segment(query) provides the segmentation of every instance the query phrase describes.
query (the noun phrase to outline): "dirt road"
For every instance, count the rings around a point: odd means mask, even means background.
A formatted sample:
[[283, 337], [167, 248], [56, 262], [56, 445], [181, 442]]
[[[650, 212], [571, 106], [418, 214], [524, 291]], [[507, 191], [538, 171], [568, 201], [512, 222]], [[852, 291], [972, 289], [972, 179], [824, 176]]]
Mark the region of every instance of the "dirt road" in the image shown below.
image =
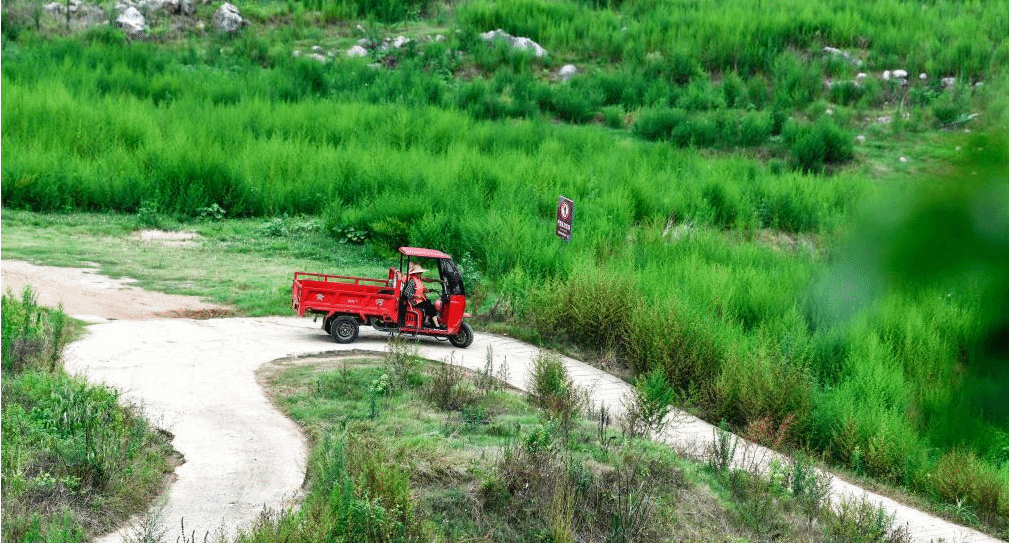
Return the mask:
[[[307, 445], [298, 427], [274, 408], [254, 378], [256, 369], [272, 360], [353, 349], [383, 352], [386, 336], [364, 327], [360, 338], [352, 345], [337, 345], [310, 320], [291, 317], [209, 319], [162, 318], [158, 315], [217, 310], [190, 298], [145, 293], [126, 284], [95, 278], [91, 272], [26, 268], [45, 304], [63, 303], [69, 315], [88, 315], [94, 323], [85, 337], [67, 347], [66, 369], [121, 389], [126, 397], [142, 403], [154, 423], [174, 433], [173, 445], [186, 457], [163, 501], [162, 521], [173, 531], [184, 518], [187, 533], [233, 533], [236, 528], [254, 519], [264, 507], [278, 509], [292, 504], [299, 498], [306, 468]], [[447, 360], [476, 369], [482, 368], [489, 349], [498, 365], [507, 357], [511, 384], [524, 388], [537, 349], [527, 344], [488, 334], [478, 334], [470, 349], [456, 349], [447, 343], [422, 341], [419, 355], [436, 360]], [[894, 513], [897, 524], [907, 524], [916, 542], [942, 539], [946, 541], [999, 542], [995, 538], [940, 520], [834, 478], [832, 500], [865, 496]], [[615, 377], [571, 359], [564, 359], [575, 384], [591, 390], [593, 399], [617, 410], [629, 387]], [[685, 415], [662, 439], [681, 450], [697, 449], [712, 438], [712, 426]], [[23, 264], [2, 263], [3, 286], [19, 290], [15, 273]], [[777, 453], [753, 445], [743, 448], [752, 457], [769, 462]], [[100, 539], [103, 543], [120, 543], [123, 533], [114, 533]], [[81, 289], [94, 291], [95, 296], [77, 296]], [[131, 306], [147, 309], [127, 313], [121, 308]], [[137, 304], [147, 294], [153, 298]]]

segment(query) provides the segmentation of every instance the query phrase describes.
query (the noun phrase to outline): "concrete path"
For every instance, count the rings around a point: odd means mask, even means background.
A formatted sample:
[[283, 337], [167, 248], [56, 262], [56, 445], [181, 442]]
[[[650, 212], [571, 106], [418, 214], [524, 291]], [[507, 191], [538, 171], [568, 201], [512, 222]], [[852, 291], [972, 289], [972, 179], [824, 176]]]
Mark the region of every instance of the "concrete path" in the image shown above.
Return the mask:
[[[307, 443], [296, 425], [275, 409], [256, 382], [254, 372], [259, 366], [276, 359], [355, 349], [380, 352], [386, 348], [386, 335], [364, 327], [358, 340], [350, 345], [335, 344], [311, 319], [274, 317], [200, 320], [174, 319], [106, 322], [89, 326], [89, 333], [66, 350], [67, 371], [83, 373], [90, 381], [107, 383], [123, 391], [125, 397], [144, 404], [150, 419], [175, 434], [174, 445], [186, 458], [164, 500], [162, 517], [172, 537], [177, 533], [180, 517], [185, 519], [186, 533], [234, 533], [237, 527], [254, 519], [265, 508], [281, 508], [299, 498], [306, 469]], [[435, 360], [450, 360], [467, 368], [483, 369], [490, 348], [496, 368], [506, 361], [511, 385], [525, 390], [537, 349], [520, 341], [478, 332], [471, 348], [461, 349], [430, 339], [420, 340], [419, 355]], [[899, 525], [907, 525], [916, 542], [938, 541], [983, 543], [1001, 541], [973, 530], [938, 519], [833, 478], [831, 500], [866, 498], [885, 507]], [[612, 375], [572, 359], [562, 358], [577, 386], [589, 389], [593, 400], [616, 413], [630, 387]], [[682, 452], [700, 454], [712, 440], [714, 427], [688, 415], [678, 414], [675, 425], [659, 438]], [[760, 447], [739, 445], [737, 464], [769, 463], [776, 453]], [[104, 536], [100, 542], [119, 543], [124, 532]]]

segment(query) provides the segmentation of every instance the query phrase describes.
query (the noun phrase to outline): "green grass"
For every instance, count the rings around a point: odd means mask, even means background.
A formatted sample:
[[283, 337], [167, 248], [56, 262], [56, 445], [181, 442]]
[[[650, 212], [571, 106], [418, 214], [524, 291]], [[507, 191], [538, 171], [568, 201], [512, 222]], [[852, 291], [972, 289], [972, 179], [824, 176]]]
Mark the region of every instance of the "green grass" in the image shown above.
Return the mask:
[[[570, 541], [588, 538], [615, 541], [746, 541], [759, 540], [773, 533], [783, 541], [816, 541], [830, 534], [811, 526], [807, 514], [830, 526], [829, 530], [862, 533], [871, 529], [871, 521], [837, 518], [814, 504], [803, 510], [802, 491], [795, 482], [795, 467], [781, 466], [782, 479], [768, 481], [740, 472], [719, 472], [686, 460], [661, 445], [620, 436], [611, 428], [577, 417], [568, 434], [520, 396], [491, 387], [482, 391], [468, 376], [454, 382], [469, 392], [469, 404], [446, 412], [435, 407], [432, 386], [444, 368], [420, 363], [414, 385], [376, 392], [376, 383], [383, 383], [391, 370], [388, 359], [347, 357], [306, 362], [302, 365], [272, 364], [261, 369], [269, 390], [280, 406], [312, 436], [308, 494], [299, 510], [263, 513], [259, 521], [239, 534], [237, 541], [340, 539], [350, 532], [360, 541]], [[868, 536], [848, 537], [848, 541], [869, 541]]]
[[3, 294], [3, 462], [3, 540], [8, 541], [49, 541], [80, 542], [113, 529], [141, 510], [163, 489], [165, 474], [172, 471], [173, 452], [167, 439], [148, 424], [137, 405], [121, 405], [119, 392], [106, 386], [89, 386], [83, 379], [66, 374], [62, 368], [62, 351], [66, 341], [80, 332], [80, 326], [61, 311], [38, 307], [31, 289], [26, 289], [19, 299], [10, 293]]
[[102, 274], [111, 276], [137, 278], [140, 286], [165, 292], [198, 296], [207, 300], [233, 306], [238, 313], [248, 315], [286, 314], [290, 306], [290, 283], [294, 271], [303, 271], [385, 277], [391, 261], [377, 258], [359, 247], [339, 244], [321, 232], [318, 220], [305, 217], [279, 218], [268, 220], [178, 222], [167, 218], [157, 221], [165, 229], [197, 232], [200, 237], [192, 242], [182, 244], [140, 240], [137, 234], [150, 226], [134, 215], [61, 214], [39, 215], [4, 209], [2, 217], [4, 232], [3, 258], [27, 260], [44, 265], [80, 267], [86, 262], [94, 263]]
[[[973, 139], [962, 130], [1004, 132], [1007, 47], [1005, 5], [769, 1], [745, 8], [676, 0], [467, 2], [455, 3], [258, 2], [247, 9], [256, 24], [234, 38], [158, 27], [151, 40], [129, 43], [113, 28], [59, 37], [50, 22], [35, 29], [28, 5], [5, 3], [3, 28], [4, 256], [68, 264], [97, 261], [106, 273], [141, 277], [144, 285], [231, 303], [247, 314], [285, 313], [291, 269], [381, 275], [389, 252], [401, 244], [439, 247], [461, 260], [469, 281], [481, 278], [475, 307], [491, 308], [526, 338], [570, 347], [588, 358], [615, 360], [635, 373], [659, 369], [699, 414], [763, 436], [786, 436], [785, 446], [808, 446], [829, 460], [952, 506], [963, 501], [999, 534], [1005, 532], [1007, 500], [981, 498], [982, 488], [1006, 483], [1005, 413], [997, 408], [1008, 378], [996, 368], [1003, 297], [1004, 244], [963, 243], [905, 212], [937, 178], [1004, 178], [1006, 157], [993, 152], [982, 170], [964, 164], [977, 147], [1001, 149], [1000, 139]], [[321, 64], [290, 53], [316, 43], [341, 50], [361, 36], [351, 18], [365, 6], [377, 21], [363, 21], [370, 39], [406, 33], [417, 42], [403, 51]], [[939, 244], [981, 251], [983, 272], [933, 274], [893, 260], [905, 232], [928, 233], [910, 247], [930, 256]], [[975, 484], [966, 503], [926, 474], [958, 455], [974, 455]], [[172, 249], [130, 241], [107, 243], [140, 226], [197, 229], [205, 240]], [[1006, 199], [994, 185], [935, 206], [958, 211], [925, 216], [971, 237], [970, 202]], [[498, 27], [536, 39], [552, 53], [543, 60], [484, 43], [475, 34]], [[574, 240], [564, 249], [551, 233], [558, 193], [578, 203]], [[860, 215], [875, 205], [886, 218], [873, 228], [859, 227]], [[554, 71], [571, 61], [581, 72], [567, 84], [554, 81]], [[880, 71], [908, 69], [909, 85], [879, 79]], [[65, 237], [40, 243], [34, 220]], [[997, 206], [983, 213], [999, 233], [1006, 224]], [[824, 46], [838, 47], [863, 63], [823, 55]], [[367, 250], [345, 249], [342, 241], [364, 237]], [[940, 77], [956, 76], [954, 89], [944, 90]], [[42, 219], [21, 209], [61, 214]]]

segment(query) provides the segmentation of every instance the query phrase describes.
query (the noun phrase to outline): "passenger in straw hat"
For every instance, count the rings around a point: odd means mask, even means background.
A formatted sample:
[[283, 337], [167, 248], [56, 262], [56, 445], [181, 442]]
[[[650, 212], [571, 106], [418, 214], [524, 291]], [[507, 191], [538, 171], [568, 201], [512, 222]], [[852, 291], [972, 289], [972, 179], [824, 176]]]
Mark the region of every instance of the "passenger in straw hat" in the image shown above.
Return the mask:
[[434, 327], [439, 328], [441, 327], [438, 316], [438, 312], [433, 303], [427, 299], [426, 293], [427, 289], [421, 276], [427, 270], [412, 261], [409, 266], [408, 274], [415, 287], [412, 305], [422, 311], [427, 318], [433, 322]]

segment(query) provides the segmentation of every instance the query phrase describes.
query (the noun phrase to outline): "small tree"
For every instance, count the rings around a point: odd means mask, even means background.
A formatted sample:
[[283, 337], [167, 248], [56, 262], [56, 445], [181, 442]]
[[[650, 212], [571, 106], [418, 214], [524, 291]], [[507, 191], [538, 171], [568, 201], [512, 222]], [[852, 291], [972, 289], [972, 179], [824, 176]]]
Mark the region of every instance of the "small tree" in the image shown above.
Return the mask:
[[673, 404], [676, 400], [676, 393], [669, 383], [661, 370], [654, 368], [651, 372], [641, 375], [636, 379], [634, 388], [630, 390], [623, 400], [624, 411], [621, 421], [625, 434], [631, 437], [644, 437], [663, 432], [671, 421], [666, 417], [673, 409]]

